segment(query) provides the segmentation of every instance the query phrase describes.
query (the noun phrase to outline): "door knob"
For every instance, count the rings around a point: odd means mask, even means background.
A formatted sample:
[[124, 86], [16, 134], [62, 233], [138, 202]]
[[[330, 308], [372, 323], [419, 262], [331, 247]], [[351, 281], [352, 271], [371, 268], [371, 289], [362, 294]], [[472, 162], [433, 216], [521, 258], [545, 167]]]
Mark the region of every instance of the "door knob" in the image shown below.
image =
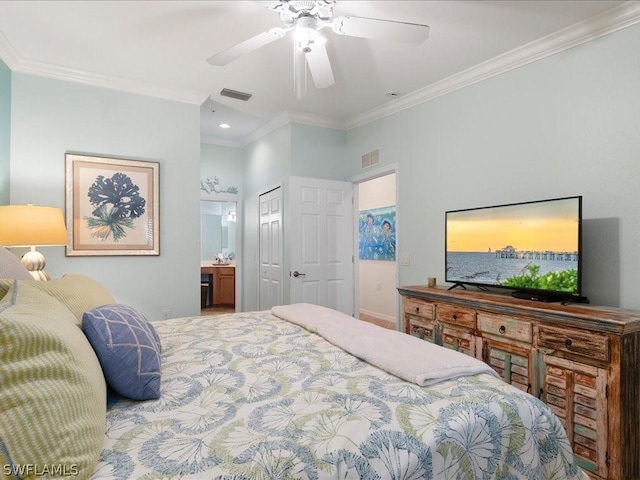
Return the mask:
[[304, 277], [307, 276], [303, 273], [297, 272], [299, 271], [294, 271], [293, 273], [293, 277]]

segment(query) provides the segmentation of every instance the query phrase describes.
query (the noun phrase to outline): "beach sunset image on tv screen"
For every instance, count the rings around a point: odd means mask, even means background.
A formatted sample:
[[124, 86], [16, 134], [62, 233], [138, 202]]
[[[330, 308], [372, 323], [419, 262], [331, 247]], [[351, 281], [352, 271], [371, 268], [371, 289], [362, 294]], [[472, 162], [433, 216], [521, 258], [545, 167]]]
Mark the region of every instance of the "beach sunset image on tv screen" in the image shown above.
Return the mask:
[[466, 210], [446, 212], [446, 281], [514, 288], [579, 293], [579, 266], [581, 197], [568, 198]]

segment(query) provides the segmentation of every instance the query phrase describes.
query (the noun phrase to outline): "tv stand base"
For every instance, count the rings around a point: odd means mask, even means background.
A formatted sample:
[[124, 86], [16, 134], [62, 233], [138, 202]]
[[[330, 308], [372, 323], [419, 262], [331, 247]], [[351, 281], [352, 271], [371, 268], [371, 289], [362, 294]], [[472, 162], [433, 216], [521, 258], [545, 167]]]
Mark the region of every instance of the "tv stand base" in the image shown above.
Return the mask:
[[568, 294], [545, 293], [541, 293], [522, 291], [514, 291], [511, 295], [515, 298], [529, 300], [533, 301], [548, 302], [575, 303], [589, 303], [588, 297]]

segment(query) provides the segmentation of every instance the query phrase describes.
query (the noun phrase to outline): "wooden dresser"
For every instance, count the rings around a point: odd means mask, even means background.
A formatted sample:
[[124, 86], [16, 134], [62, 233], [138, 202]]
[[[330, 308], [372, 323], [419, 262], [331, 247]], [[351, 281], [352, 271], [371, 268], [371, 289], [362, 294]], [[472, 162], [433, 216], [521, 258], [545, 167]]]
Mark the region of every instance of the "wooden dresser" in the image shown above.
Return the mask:
[[458, 289], [430, 288], [426, 286], [398, 287], [403, 299], [403, 323], [407, 333], [481, 359], [492, 366], [505, 381], [543, 400], [563, 422], [579, 464], [593, 479], [640, 480], [640, 312], [628, 310], [579, 304], [545, 303], [516, 299], [507, 294], [488, 293]]

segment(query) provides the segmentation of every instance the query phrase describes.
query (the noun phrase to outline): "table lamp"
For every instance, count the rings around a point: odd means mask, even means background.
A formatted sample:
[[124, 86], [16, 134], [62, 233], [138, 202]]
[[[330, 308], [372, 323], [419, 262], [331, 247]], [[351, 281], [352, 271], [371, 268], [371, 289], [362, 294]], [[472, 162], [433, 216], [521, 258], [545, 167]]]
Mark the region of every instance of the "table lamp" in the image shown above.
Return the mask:
[[14, 247], [28, 247], [32, 249], [22, 257], [22, 262], [35, 280], [50, 280], [49, 276], [44, 270], [46, 263], [44, 256], [39, 252], [35, 250], [36, 246], [67, 245], [67, 235], [63, 213], [60, 208], [29, 205], [8, 205], [0, 207], [0, 245]]

